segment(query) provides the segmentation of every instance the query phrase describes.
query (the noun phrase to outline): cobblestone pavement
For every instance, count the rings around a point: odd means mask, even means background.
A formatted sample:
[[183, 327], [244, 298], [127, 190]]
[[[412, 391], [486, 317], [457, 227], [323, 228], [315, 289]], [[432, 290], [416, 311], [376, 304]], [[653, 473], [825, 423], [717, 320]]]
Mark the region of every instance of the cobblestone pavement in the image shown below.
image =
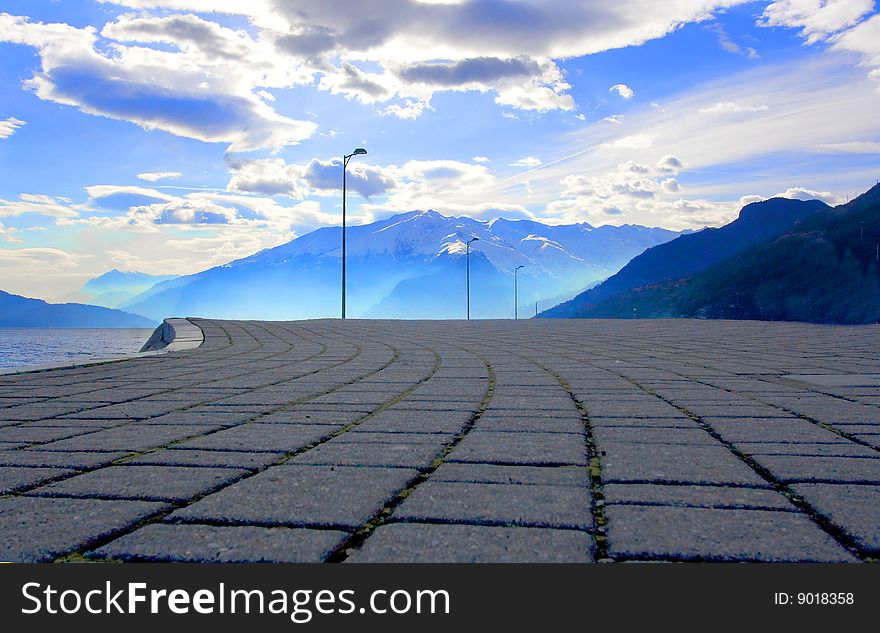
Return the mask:
[[193, 320], [206, 334], [201, 348], [98, 365], [0, 377], [0, 561], [82, 560], [309, 561], [566, 561], [692, 560], [865, 561], [880, 557], [880, 328], [744, 322], [666, 321], [517, 321], [427, 322], [353, 321], [245, 322]]

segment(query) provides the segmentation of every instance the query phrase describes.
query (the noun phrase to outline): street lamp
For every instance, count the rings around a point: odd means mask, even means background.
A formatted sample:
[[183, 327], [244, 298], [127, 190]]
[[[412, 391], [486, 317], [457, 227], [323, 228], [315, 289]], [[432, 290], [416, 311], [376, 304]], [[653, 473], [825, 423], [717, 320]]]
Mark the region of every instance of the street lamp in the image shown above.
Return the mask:
[[518, 318], [518, 280], [517, 273], [519, 269], [524, 268], [524, 265], [519, 265], [514, 269], [515, 281], [515, 320], [519, 319]]
[[342, 262], [341, 315], [342, 320], [346, 318], [346, 170], [348, 163], [353, 156], [368, 154], [364, 148], [356, 148], [352, 153], [343, 156], [343, 189], [342, 236]]
[[466, 242], [466, 252], [467, 284], [467, 319], [470, 320], [470, 277], [469, 256], [469, 252], [471, 243], [475, 241], [479, 241], [479, 237], [474, 237]]

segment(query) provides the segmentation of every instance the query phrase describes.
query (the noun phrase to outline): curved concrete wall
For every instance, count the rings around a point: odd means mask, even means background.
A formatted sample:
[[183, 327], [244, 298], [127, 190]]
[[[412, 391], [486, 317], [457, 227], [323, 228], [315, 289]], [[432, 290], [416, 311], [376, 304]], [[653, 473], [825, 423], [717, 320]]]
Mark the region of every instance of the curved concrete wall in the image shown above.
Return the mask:
[[185, 318], [167, 318], [158, 326], [149, 339], [140, 350], [140, 352], [156, 351], [160, 350], [171, 351], [196, 348], [204, 342], [204, 334], [200, 328]]

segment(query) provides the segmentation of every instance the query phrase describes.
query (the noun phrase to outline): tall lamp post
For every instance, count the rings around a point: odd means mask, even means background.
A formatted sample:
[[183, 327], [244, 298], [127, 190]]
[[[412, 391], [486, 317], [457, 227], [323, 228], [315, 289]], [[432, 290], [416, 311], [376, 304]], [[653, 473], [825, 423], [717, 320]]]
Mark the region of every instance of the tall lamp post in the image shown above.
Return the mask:
[[466, 277], [467, 291], [467, 320], [470, 320], [470, 277], [469, 256], [469, 252], [471, 243], [475, 241], [479, 241], [479, 237], [474, 237], [466, 242], [466, 263], [467, 273]]
[[515, 320], [519, 319], [518, 318], [518, 278], [517, 274], [519, 269], [524, 268], [524, 265], [519, 265], [514, 269], [515, 283]]
[[343, 201], [342, 222], [342, 275], [341, 298], [341, 318], [346, 319], [346, 171], [348, 163], [353, 156], [368, 154], [364, 148], [356, 148], [352, 153], [343, 156], [343, 193], [342, 197]]

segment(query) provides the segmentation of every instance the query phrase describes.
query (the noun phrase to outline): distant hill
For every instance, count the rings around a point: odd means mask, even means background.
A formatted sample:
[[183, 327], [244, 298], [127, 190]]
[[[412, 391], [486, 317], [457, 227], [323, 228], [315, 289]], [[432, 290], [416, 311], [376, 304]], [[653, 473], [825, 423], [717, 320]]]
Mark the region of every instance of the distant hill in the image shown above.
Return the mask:
[[103, 307], [73, 303], [59, 304], [50, 304], [42, 300], [24, 297], [0, 291], [0, 327], [86, 328], [154, 328], [156, 322], [139, 315]]
[[698, 273], [674, 280], [632, 289], [616, 295], [593, 307], [589, 316], [632, 318], [634, 307], [638, 317], [686, 317], [802, 321], [822, 323], [859, 324], [880, 322], [880, 183], [848, 204], [822, 210], [805, 218], [780, 235], [752, 246]]
[[[465, 243], [473, 237], [480, 239], [472, 244], [472, 317], [513, 317], [513, 269], [519, 265], [519, 297], [523, 304], [575, 292], [613, 274], [631, 258], [650, 247], [677, 237], [679, 232], [631, 225], [594, 227], [588, 224], [551, 226], [532, 221], [497, 219], [486, 221], [446, 216], [432, 210], [403, 213], [366, 225], [350, 226], [347, 231], [347, 310], [350, 317], [379, 316], [388, 318], [447, 315], [462, 318], [465, 314]], [[123, 307], [158, 319], [175, 314], [236, 318], [293, 319], [338, 316], [340, 306], [341, 228], [326, 226], [287, 243], [218, 267], [160, 283], [125, 303]]]
[[817, 200], [804, 201], [781, 198], [774, 198], [744, 206], [736, 220], [720, 228], [710, 228], [684, 235], [649, 249], [632, 260], [617, 273], [602, 283], [570, 300], [541, 313], [538, 317], [565, 318], [583, 318], [608, 316], [610, 311], [616, 313], [616, 308], [607, 307], [615, 304], [613, 298], [620, 293], [651, 285], [683, 278], [705, 269], [756, 244], [780, 235], [816, 212], [829, 209], [825, 203]]
[[110, 308], [119, 308], [132, 298], [148, 290], [158, 283], [176, 278], [176, 275], [151, 275], [139, 272], [124, 272], [114, 269], [89, 281], [77, 291], [61, 297], [61, 301], [83, 303]]

